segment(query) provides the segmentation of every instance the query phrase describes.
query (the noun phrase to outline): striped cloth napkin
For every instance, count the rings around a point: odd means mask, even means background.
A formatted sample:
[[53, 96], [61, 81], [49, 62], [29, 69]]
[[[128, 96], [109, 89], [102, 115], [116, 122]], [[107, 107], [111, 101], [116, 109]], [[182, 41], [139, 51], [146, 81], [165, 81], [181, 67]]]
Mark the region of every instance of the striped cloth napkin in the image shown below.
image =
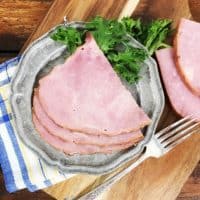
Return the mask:
[[16, 132], [11, 109], [9, 101], [10, 89], [10, 83], [13, 76], [17, 68], [17, 65], [21, 57], [17, 57], [0, 65], [0, 163], [4, 177], [6, 188], [8, 192], [14, 192], [21, 189], [26, 188], [32, 192], [52, 185], [69, 178], [73, 176], [73, 174], [67, 174], [59, 171], [57, 167], [53, 167], [48, 165], [30, 149], [25, 145], [21, 141]]

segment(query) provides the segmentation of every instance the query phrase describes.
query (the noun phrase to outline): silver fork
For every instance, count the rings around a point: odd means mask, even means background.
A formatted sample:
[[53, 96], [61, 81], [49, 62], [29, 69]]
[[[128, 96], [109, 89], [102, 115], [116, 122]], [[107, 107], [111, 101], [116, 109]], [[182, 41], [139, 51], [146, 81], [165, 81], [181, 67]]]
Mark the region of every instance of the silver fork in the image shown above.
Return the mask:
[[200, 123], [196, 123], [194, 119], [192, 120], [191, 121], [190, 117], [186, 117], [172, 124], [160, 131], [155, 134], [150, 141], [146, 146], [146, 150], [134, 163], [130, 164], [127, 168], [123, 169], [118, 173], [114, 175], [102, 184], [98, 186], [88, 193], [77, 199], [82, 200], [94, 200], [98, 196], [104, 191], [108, 189], [114, 184], [140, 164], [145, 160], [150, 157], [153, 157], [158, 158], [162, 156], [168, 152], [172, 149], [178, 144], [182, 142], [191, 135], [196, 132], [198, 127], [200, 127]]

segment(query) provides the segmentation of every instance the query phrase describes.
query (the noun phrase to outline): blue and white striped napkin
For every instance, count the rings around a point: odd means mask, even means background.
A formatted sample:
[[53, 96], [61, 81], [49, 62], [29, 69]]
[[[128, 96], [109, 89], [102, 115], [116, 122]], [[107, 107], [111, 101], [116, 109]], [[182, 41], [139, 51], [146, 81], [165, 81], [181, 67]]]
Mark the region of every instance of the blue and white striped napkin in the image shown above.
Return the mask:
[[0, 164], [3, 172], [6, 188], [8, 192], [14, 192], [21, 189], [26, 188], [32, 192], [52, 185], [69, 178], [73, 176], [73, 174], [69, 174], [63, 173], [56, 168], [48, 165], [21, 141], [17, 134], [16, 134], [14, 122], [12, 117], [12, 113], [9, 101], [10, 89], [10, 83], [13, 76], [17, 68], [17, 65], [21, 57], [17, 57], [0, 65]]

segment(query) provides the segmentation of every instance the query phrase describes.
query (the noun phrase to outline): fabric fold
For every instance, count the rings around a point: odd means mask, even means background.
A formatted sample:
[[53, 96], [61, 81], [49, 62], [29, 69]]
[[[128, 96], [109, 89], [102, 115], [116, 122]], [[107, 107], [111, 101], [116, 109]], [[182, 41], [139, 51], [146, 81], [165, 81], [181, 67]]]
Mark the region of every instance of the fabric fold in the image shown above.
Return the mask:
[[20, 57], [15, 58], [1, 64], [0, 65], [0, 153], [0, 163], [2, 170], [4, 178], [5, 185], [8, 192], [14, 192], [26, 188], [30, 191], [33, 192], [50, 186], [67, 179], [74, 175], [60, 172], [58, 168], [54, 166], [50, 166], [43, 161], [39, 156], [24, 144], [18, 136], [15, 130], [15, 126], [9, 100], [10, 96], [10, 84], [13, 76], [17, 68]]

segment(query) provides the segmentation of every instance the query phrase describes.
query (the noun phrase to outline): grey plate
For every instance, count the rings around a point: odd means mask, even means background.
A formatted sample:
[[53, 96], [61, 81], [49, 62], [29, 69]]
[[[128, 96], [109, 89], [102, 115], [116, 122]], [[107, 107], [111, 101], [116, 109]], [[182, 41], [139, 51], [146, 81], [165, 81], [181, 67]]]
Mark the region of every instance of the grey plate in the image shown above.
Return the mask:
[[[155, 131], [158, 122], [164, 107], [164, 96], [157, 68], [156, 62], [150, 57], [146, 60], [142, 68], [141, 73], [142, 78], [137, 85], [127, 86], [139, 104], [149, 116], [152, 120], [152, 123], [146, 128], [143, 131], [145, 138], [136, 146], [123, 151], [110, 154], [77, 155], [72, 156], [66, 155], [44, 142], [34, 128], [32, 121], [32, 93], [33, 89], [37, 83], [38, 78], [47, 73], [55, 65], [64, 62], [64, 58], [66, 54], [66, 47], [50, 39], [50, 35], [55, 28], [30, 45], [23, 55], [21, 60], [15, 77], [12, 82], [11, 91], [11, 104], [16, 125], [17, 132], [24, 143], [32, 149], [50, 165], [57, 165], [60, 169], [70, 173], [83, 173], [98, 174], [107, 173], [126, 162], [134, 158], [143, 151], [144, 147], [148, 143]], [[66, 25], [80, 28], [85, 24], [81, 22], [73, 22]], [[130, 42], [133, 46], [145, 48], [139, 43], [131, 38]]]

